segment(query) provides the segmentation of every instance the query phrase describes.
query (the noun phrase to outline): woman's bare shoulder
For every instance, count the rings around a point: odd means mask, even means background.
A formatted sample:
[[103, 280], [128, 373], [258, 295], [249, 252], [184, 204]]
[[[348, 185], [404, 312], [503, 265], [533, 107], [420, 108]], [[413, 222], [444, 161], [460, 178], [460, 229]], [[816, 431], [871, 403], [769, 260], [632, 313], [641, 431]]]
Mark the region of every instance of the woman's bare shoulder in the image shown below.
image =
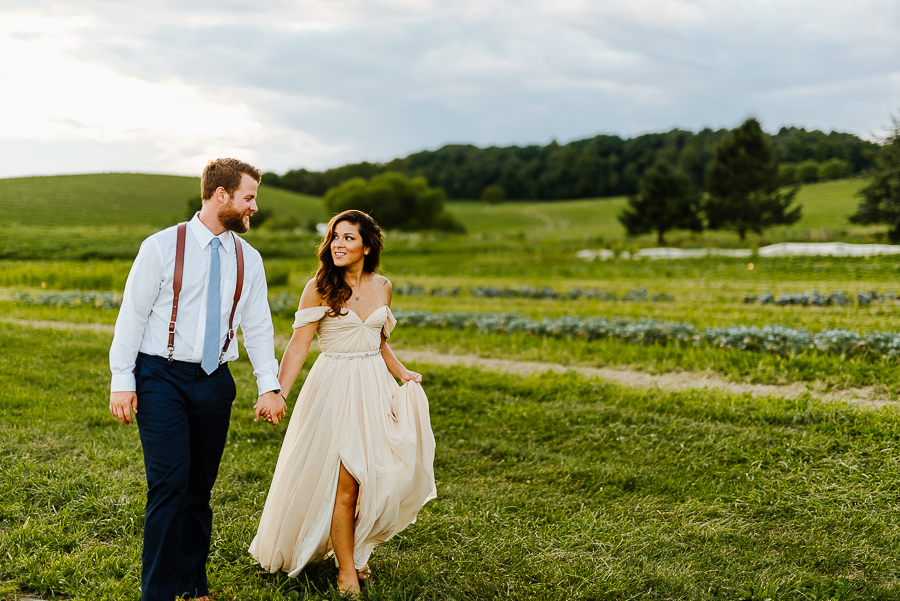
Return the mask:
[[312, 307], [321, 306], [323, 298], [317, 289], [315, 280], [314, 278], [309, 280], [305, 286], [301, 296], [299, 308], [303, 309]]
[[392, 291], [392, 284], [388, 278], [384, 276], [379, 274], [375, 274], [374, 277], [376, 285], [385, 288], [388, 292]]
[[383, 291], [384, 304], [390, 306], [392, 298], [392, 284], [389, 279], [381, 275], [375, 275], [374, 277], [376, 286]]

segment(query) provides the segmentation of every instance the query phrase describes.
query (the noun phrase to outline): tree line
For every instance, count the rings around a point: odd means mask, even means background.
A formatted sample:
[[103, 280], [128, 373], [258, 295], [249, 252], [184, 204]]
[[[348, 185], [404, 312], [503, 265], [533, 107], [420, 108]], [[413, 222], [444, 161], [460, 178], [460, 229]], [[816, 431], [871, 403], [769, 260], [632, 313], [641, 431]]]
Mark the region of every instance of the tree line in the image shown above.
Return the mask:
[[[424, 151], [383, 163], [361, 162], [322, 171], [292, 170], [280, 175], [270, 172], [263, 174], [263, 184], [319, 196], [353, 178], [368, 179], [387, 172], [397, 172], [410, 177], [424, 177], [430, 185], [441, 188], [449, 199], [478, 199], [485, 194], [517, 200], [553, 200], [639, 194], [642, 176], [661, 160], [685, 175], [696, 189], [706, 191], [706, 174], [717, 148], [733, 131], [707, 129], [695, 133], [678, 129], [663, 133], [651, 133], [628, 139], [605, 134], [560, 145], [555, 141], [545, 146], [478, 147], [473, 145], [449, 145], [433, 151]], [[849, 133], [810, 131], [794, 127], [784, 127], [775, 135], [765, 134], [779, 164], [779, 178], [783, 184], [803, 183], [858, 174], [873, 167], [879, 146]]]
[[800, 185], [786, 186], [773, 145], [755, 118], [749, 118], [739, 127], [727, 134], [715, 148], [705, 174], [706, 196], [685, 171], [661, 158], [643, 174], [639, 184], [639, 194], [630, 196], [627, 205], [618, 218], [630, 236], [656, 232], [659, 245], [665, 244], [665, 233], [673, 229], [687, 229], [700, 232], [703, 228], [736, 230], [743, 242], [748, 232], [762, 233], [765, 228], [796, 223], [802, 217], [802, 207], [792, 204]]
[[[751, 117], [739, 127], [729, 132], [715, 148], [705, 174], [705, 195], [684, 170], [661, 159], [645, 172], [639, 183], [639, 193], [631, 196], [618, 219], [632, 236], [656, 231], [658, 243], [664, 245], [666, 232], [675, 229], [701, 230], [705, 228], [735, 230], [743, 241], [749, 231], [759, 234], [769, 226], [794, 224], [802, 217], [802, 207], [793, 203], [799, 188], [797, 180], [787, 181], [783, 164], [779, 164], [776, 147], [763, 131], [758, 121]], [[848, 218], [855, 224], [889, 224], [888, 237], [894, 243], [900, 242], [900, 122], [895, 117], [892, 130], [881, 145], [877, 145], [872, 167], [867, 174], [872, 181], [858, 193], [861, 199], [856, 213]], [[837, 159], [833, 158], [821, 163], [820, 169], [832, 169]]]

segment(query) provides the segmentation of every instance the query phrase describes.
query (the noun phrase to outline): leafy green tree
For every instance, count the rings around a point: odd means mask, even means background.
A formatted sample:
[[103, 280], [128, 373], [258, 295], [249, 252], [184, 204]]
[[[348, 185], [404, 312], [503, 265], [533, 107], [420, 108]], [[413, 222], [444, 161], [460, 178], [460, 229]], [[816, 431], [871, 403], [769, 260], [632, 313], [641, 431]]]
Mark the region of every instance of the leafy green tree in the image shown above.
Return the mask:
[[801, 206], [792, 206], [798, 187], [783, 192], [780, 187], [779, 169], [771, 141], [763, 131], [757, 119], [750, 118], [737, 128], [715, 148], [714, 156], [707, 172], [707, 189], [710, 195], [704, 207], [710, 229], [733, 229], [737, 231], [741, 240], [745, 240], [747, 231], [752, 231], [761, 234], [763, 229], [775, 225], [789, 225], [797, 222], [801, 217]]
[[796, 178], [798, 183], [812, 183], [818, 181], [819, 177], [819, 164], [812, 160], [806, 160], [801, 162], [797, 165]]
[[780, 163], [778, 172], [782, 185], [791, 185], [797, 183], [798, 171], [798, 165], [794, 163]]
[[[275, 231], [293, 231], [300, 228], [302, 224], [299, 218], [293, 214], [285, 214], [269, 219], [264, 220], [265, 224], [264, 229]], [[256, 223], [258, 216], [264, 211], [260, 211], [252, 217], [251, 221]], [[257, 226], [262, 225], [257, 222]]]
[[847, 161], [837, 158], [831, 158], [819, 164], [817, 173], [819, 181], [825, 181], [839, 179], [845, 177], [849, 171], [849, 165]]
[[701, 232], [703, 225], [700, 216], [700, 204], [701, 196], [687, 175], [681, 171], [673, 169], [667, 162], [660, 161], [646, 171], [640, 181], [640, 195], [629, 198], [628, 205], [618, 217], [630, 236], [656, 231], [659, 245], [663, 245], [666, 232], [673, 229], [688, 229]]
[[353, 178], [328, 191], [324, 198], [325, 206], [333, 215], [352, 208], [369, 213], [384, 229], [396, 229], [408, 231], [415, 231], [440, 228], [446, 230], [451, 223], [457, 232], [462, 227], [444, 208], [445, 196], [442, 189], [429, 187], [425, 177], [408, 178], [400, 173], [390, 172], [373, 176], [369, 181], [362, 178]]
[[862, 199], [855, 214], [850, 217], [851, 222], [861, 224], [889, 224], [891, 228], [888, 233], [889, 240], [894, 243], [900, 242], [900, 119], [894, 118], [892, 131], [882, 146], [876, 158], [876, 165], [871, 183], [859, 192]]
[[488, 204], [498, 204], [502, 202], [506, 199], [506, 191], [502, 186], [496, 185], [488, 185], [482, 190], [481, 197], [482, 201]]
[[262, 174], [262, 178], [261, 183], [265, 186], [275, 187], [276, 188], [281, 187], [280, 177], [276, 173], [272, 172], [266, 172]]

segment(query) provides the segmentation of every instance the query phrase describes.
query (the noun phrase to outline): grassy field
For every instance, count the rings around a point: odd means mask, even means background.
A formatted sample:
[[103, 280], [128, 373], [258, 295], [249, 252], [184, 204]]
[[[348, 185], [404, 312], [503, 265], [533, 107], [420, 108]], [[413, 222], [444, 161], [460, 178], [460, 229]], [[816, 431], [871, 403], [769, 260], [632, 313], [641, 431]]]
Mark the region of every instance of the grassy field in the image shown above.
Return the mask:
[[[417, 524], [377, 550], [372, 562], [377, 581], [365, 594], [368, 599], [854, 599], [900, 599], [900, 529], [893, 522], [900, 471], [900, 416], [895, 409], [870, 410], [812, 401], [624, 388], [569, 375], [539, 374], [528, 378], [418, 364], [425, 375], [437, 444], [438, 500], [425, 507]], [[0, 180], [0, 205], [13, 217], [0, 226], [0, 319], [98, 324], [107, 330], [50, 330], [0, 323], [0, 601], [27, 594], [66, 599], [137, 599], [144, 484], [137, 430], [118, 425], [108, 413], [108, 351], [116, 310], [88, 306], [56, 307], [14, 303], [14, 294], [80, 290], [121, 291], [139, 243], [151, 232], [182, 219], [186, 200], [200, 186], [197, 178], [110, 174]], [[861, 306], [806, 307], [744, 304], [747, 295], [809, 292], [899, 292], [900, 257], [758, 259], [713, 258], [672, 261], [583, 261], [573, 257], [576, 249], [629, 246], [616, 219], [624, 198], [544, 203], [448, 203], [470, 230], [466, 235], [388, 233], [382, 267], [395, 285], [394, 308], [435, 312], [518, 313], [530, 319], [603, 316], [683, 322], [702, 328], [740, 325], [900, 332], [900, 304], [893, 300]], [[687, 371], [748, 383], [805, 383], [814, 390], [871, 387], [881, 396], [900, 396], [898, 360], [807, 352], [779, 355], [684, 344], [631, 344], [618, 341], [409, 327], [396, 329], [394, 347], [574, 365], [613, 366], [655, 373]], [[215, 549], [210, 561], [213, 591], [220, 600], [332, 598], [333, 566], [317, 566], [296, 580], [262, 573], [245, 553], [258, 519], [284, 430], [252, 423], [249, 414], [255, 395], [250, 366], [244, 359], [232, 364], [240, 389], [216, 495]], [[876, 237], [847, 227], [861, 179], [804, 186], [800, 194], [805, 219], [792, 228], [770, 231], [765, 240]], [[314, 234], [254, 230], [246, 238], [265, 256], [271, 298], [296, 299], [316, 266]], [[576, 299], [485, 298], [473, 294], [475, 286], [526, 287], [595, 288], [621, 296], [637, 288], [673, 296], [666, 302]], [[325, 219], [320, 200], [263, 188], [260, 205], [308, 221]], [[673, 234], [671, 243], [685, 246], [738, 245], [731, 233]], [[280, 345], [290, 333], [290, 307], [274, 317]], [[431, 296], [431, 288], [460, 288], [459, 296]], [[414, 285], [427, 293], [405, 296], [400, 290]]]
[[[376, 550], [371, 563], [377, 580], [365, 596], [370, 599], [893, 599], [897, 598], [900, 531], [892, 518], [896, 509], [900, 418], [892, 410], [856, 410], [846, 406], [712, 394], [641, 392], [563, 374], [520, 378], [423, 366], [437, 441], [438, 500], [424, 507], [417, 524]], [[106, 412], [108, 333], [56, 332], [0, 324], [0, 434], [4, 437], [0, 465], [0, 599], [29, 594], [75, 599], [137, 599], [143, 482], [137, 430], [118, 425]], [[209, 564], [213, 593], [218, 599], [263, 600], [336, 597], [328, 590], [336, 571], [327, 563], [309, 570], [298, 580], [262, 573], [246, 554], [262, 505], [284, 429], [252, 423], [250, 409], [256, 393], [248, 363], [233, 363], [239, 392], [215, 497], [214, 551]]]
[[[113, 173], [84, 175], [0, 179], [0, 211], [7, 215], [4, 224], [33, 225], [44, 228], [52, 227], [97, 226], [150, 226], [157, 229], [167, 227], [185, 218], [188, 197], [196, 196], [199, 210], [200, 177]], [[310, 219], [321, 220], [325, 218], [320, 199], [273, 188], [261, 187], [259, 194], [259, 205], [280, 214], [294, 214], [304, 223]]]

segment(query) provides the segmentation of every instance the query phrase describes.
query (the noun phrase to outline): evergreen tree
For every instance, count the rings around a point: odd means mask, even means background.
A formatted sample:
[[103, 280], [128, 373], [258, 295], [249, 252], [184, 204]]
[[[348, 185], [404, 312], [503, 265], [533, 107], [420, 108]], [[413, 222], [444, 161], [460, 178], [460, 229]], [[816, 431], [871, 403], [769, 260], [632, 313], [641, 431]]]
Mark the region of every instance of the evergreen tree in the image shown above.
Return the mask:
[[862, 224], [886, 223], [891, 225], [888, 235], [890, 241], [896, 243], [900, 242], [900, 119], [893, 118], [893, 130], [882, 146], [876, 158], [876, 166], [871, 183], [859, 192], [862, 199], [855, 214], [850, 217], [851, 222]]
[[640, 195], [629, 198], [628, 205], [618, 217], [630, 236], [656, 231], [659, 245], [663, 245], [666, 232], [673, 229], [689, 229], [693, 231], [702, 231], [702, 222], [699, 215], [701, 197], [688, 176], [680, 170], [675, 170], [665, 161], [660, 161], [645, 171], [639, 185]]
[[732, 132], [715, 148], [714, 155], [707, 172], [707, 188], [709, 195], [705, 208], [709, 229], [735, 229], [743, 242], [749, 230], [761, 234], [764, 228], [776, 225], [789, 225], [797, 222], [801, 217], [801, 207], [792, 205], [798, 186], [783, 193], [780, 189], [779, 167], [771, 142], [755, 118], [750, 118]]

